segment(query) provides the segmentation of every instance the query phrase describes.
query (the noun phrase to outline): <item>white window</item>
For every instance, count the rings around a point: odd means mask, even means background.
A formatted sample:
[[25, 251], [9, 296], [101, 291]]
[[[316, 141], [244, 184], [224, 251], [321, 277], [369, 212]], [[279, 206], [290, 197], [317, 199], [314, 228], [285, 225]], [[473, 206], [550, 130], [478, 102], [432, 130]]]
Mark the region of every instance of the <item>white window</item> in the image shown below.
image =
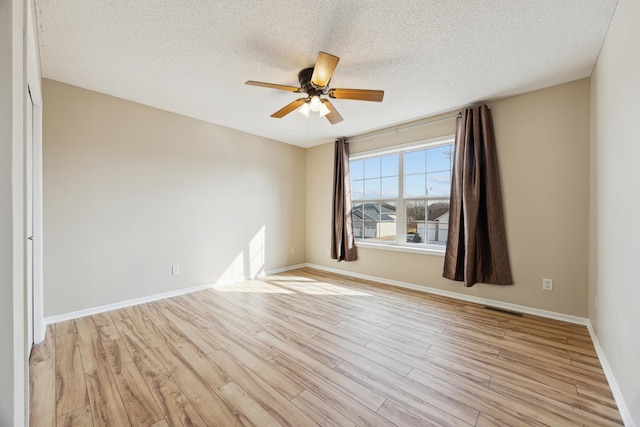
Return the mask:
[[350, 156], [350, 173], [353, 209], [352, 214], [356, 243], [372, 243], [392, 247], [408, 247], [444, 251], [448, 232], [449, 214], [449, 205], [454, 147], [453, 135], [449, 137], [403, 145], [389, 149], [357, 154]]

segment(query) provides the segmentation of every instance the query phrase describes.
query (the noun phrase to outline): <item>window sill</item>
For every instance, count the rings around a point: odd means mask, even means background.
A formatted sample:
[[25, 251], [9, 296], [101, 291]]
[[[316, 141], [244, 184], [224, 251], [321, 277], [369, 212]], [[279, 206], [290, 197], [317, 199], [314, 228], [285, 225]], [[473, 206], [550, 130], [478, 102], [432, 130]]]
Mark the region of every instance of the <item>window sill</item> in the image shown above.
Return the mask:
[[444, 246], [441, 250], [439, 249], [422, 247], [418, 247], [399, 245], [389, 244], [371, 243], [359, 241], [356, 241], [356, 247], [363, 248], [368, 248], [382, 250], [386, 250], [400, 252], [415, 253], [428, 255], [443, 256], [445, 255], [445, 251]]

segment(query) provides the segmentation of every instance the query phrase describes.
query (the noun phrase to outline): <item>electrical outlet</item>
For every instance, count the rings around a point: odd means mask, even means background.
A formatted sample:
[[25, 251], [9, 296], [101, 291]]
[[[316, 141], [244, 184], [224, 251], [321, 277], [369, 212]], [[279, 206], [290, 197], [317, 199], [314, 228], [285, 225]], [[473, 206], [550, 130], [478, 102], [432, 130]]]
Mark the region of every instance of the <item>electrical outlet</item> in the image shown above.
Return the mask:
[[290, 252], [292, 256], [293, 255], [295, 254], [295, 248], [291, 248]]
[[542, 284], [542, 288], [543, 290], [552, 291], [553, 289], [553, 280], [548, 278], [543, 278]]
[[178, 265], [173, 265], [172, 268], [172, 275], [179, 275], [180, 273], [180, 266]]

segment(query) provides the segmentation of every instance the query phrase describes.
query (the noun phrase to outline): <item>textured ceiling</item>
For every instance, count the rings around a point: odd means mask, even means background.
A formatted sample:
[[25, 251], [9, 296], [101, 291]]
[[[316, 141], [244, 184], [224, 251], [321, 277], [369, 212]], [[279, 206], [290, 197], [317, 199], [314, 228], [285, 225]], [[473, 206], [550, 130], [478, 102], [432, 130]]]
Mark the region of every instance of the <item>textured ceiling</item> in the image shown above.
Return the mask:
[[[144, 1], [104, 0], [35, 0], [43, 76], [52, 79], [299, 146], [307, 147], [464, 106], [475, 102], [495, 99], [590, 76], [618, 0], [372, 0], [287, 0], [148, 0]], [[268, 116], [301, 95], [293, 93], [244, 85], [245, 80], [253, 80], [297, 86], [297, 71], [313, 65], [319, 50], [341, 57], [330, 87], [385, 90], [383, 103], [342, 100], [331, 101], [345, 120], [334, 126], [318, 115], [307, 118], [295, 112], [279, 120]]]

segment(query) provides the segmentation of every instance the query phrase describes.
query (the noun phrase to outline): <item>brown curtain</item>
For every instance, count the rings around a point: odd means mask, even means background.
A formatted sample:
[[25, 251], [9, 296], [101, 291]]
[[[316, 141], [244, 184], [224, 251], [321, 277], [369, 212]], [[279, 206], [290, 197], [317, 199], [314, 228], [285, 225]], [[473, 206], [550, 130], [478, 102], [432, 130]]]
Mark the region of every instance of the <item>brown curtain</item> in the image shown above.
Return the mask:
[[457, 120], [457, 124], [450, 207], [450, 219], [444, 266], [443, 277], [458, 281], [463, 281], [468, 288], [478, 282], [502, 285], [509, 285], [513, 283], [509, 260], [504, 221], [499, 172], [491, 112], [485, 104], [478, 107], [465, 109]]
[[333, 194], [332, 227], [331, 252], [331, 258], [340, 261], [352, 261], [357, 260], [357, 254], [354, 237], [352, 215], [351, 189], [349, 171], [349, 153], [348, 144], [344, 138], [340, 138], [335, 143]]

